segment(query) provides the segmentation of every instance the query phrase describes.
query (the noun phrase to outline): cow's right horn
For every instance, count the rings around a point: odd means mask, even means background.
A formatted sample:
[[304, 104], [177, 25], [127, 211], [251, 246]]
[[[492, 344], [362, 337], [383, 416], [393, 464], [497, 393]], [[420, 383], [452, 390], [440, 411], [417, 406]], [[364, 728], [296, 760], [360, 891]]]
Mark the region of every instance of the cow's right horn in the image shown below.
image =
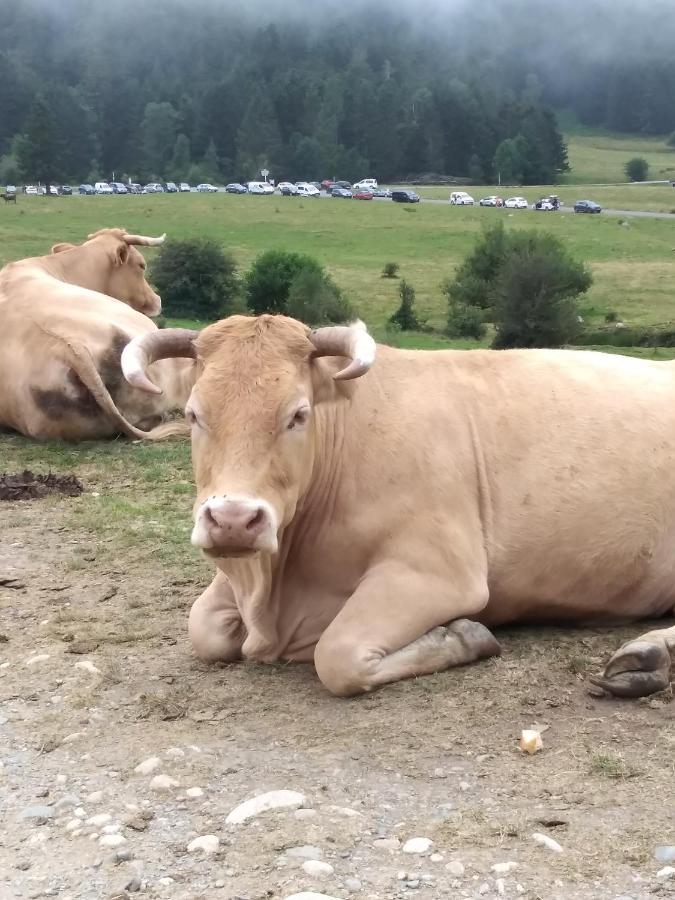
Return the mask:
[[162, 394], [161, 389], [151, 381], [146, 373], [147, 367], [157, 360], [175, 357], [196, 358], [196, 351], [194, 342], [199, 333], [193, 330], [176, 328], [157, 330], [135, 338], [124, 348], [121, 358], [122, 371], [127, 382], [133, 386], [149, 393]]

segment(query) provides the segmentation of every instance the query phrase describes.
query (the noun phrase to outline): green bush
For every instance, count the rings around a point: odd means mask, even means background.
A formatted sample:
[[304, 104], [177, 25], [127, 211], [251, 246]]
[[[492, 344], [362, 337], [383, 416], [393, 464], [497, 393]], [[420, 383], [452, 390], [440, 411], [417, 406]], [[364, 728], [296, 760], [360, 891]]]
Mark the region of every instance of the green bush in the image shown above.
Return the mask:
[[675, 347], [675, 329], [671, 327], [660, 328], [654, 327], [626, 327], [620, 328], [589, 330], [582, 331], [576, 338], [575, 343], [582, 346], [596, 345], [600, 346], [639, 347], [651, 348], [658, 347]]
[[449, 306], [446, 333], [451, 338], [469, 338], [481, 341], [485, 336], [487, 328], [484, 322], [484, 311], [474, 306], [469, 306], [458, 303], [450, 303]]
[[382, 273], [382, 277], [389, 278], [396, 278], [398, 274], [400, 267], [398, 263], [394, 262], [388, 262], [384, 265]]
[[446, 294], [449, 304], [455, 303], [465, 306], [487, 309], [493, 305], [493, 289], [506, 253], [507, 237], [502, 221], [485, 229], [472, 251], [460, 266], [453, 280], [446, 280], [441, 289]]
[[200, 238], [181, 240], [172, 240], [163, 245], [152, 266], [152, 279], [162, 298], [163, 312], [170, 316], [211, 320], [216, 320], [230, 314], [234, 309], [240, 293], [240, 283], [237, 276], [233, 257], [212, 240]]
[[618, 313], [614, 310], [609, 310], [605, 315], [604, 319], [606, 323], [613, 323], [617, 322], [619, 318]]
[[634, 157], [625, 164], [624, 169], [626, 176], [633, 182], [642, 182], [647, 180], [649, 167], [647, 160], [641, 157]]
[[271, 250], [263, 253], [257, 257], [245, 278], [246, 299], [248, 308], [256, 314], [269, 313], [287, 313], [290, 288], [295, 278], [303, 271], [311, 271], [325, 278], [321, 265], [314, 259], [306, 255], [278, 250]]
[[415, 313], [415, 292], [413, 287], [404, 280], [401, 280], [399, 287], [400, 304], [398, 309], [388, 320], [390, 324], [397, 326], [402, 330], [421, 330], [422, 324]]
[[328, 275], [313, 268], [302, 268], [290, 284], [287, 302], [287, 314], [311, 326], [338, 324], [353, 321], [356, 317], [353, 307]]

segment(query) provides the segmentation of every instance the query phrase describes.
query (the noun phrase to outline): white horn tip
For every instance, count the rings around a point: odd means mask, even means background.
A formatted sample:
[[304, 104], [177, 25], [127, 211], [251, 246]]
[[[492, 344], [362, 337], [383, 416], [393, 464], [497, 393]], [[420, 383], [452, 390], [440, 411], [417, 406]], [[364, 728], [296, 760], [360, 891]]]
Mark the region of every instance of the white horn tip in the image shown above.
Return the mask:
[[147, 377], [140, 368], [124, 373], [128, 383], [134, 387], [145, 392], [155, 394], [162, 394], [162, 390]]

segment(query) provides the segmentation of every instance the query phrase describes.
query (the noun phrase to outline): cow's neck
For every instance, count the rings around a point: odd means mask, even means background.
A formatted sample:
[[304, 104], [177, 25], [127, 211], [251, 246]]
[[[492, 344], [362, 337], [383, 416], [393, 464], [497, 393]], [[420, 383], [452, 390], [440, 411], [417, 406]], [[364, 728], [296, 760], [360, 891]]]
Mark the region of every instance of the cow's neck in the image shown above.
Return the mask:
[[110, 268], [110, 261], [108, 253], [100, 248], [92, 247], [79, 247], [42, 258], [44, 267], [51, 276], [61, 281], [101, 293], [107, 293], [107, 278]]

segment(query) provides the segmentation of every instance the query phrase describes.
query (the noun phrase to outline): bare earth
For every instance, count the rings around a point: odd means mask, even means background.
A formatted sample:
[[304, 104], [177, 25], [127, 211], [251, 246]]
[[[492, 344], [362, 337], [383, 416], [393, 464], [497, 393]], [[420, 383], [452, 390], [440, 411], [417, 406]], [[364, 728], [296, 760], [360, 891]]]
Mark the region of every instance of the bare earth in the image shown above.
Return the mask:
[[[675, 877], [656, 876], [665, 865], [653, 857], [657, 845], [675, 845], [675, 708], [671, 691], [639, 702], [596, 699], [587, 694], [587, 679], [622, 641], [645, 630], [640, 625], [610, 630], [524, 629], [498, 633], [505, 653], [501, 659], [386, 688], [362, 699], [344, 701], [328, 696], [310, 667], [243, 665], [207, 668], [193, 658], [186, 637], [186, 612], [211, 575], [207, 563], [152, 559], [159, 545], [129, 517], [130, 546], [146, 544], [146, 555], [125, 551], [108, 520], [95, 529], [75, 526], [72, 510], [97, 502], [90, 492], [109, 491], [134, 499], [132, 482], [100, 475], [84, 496], [0, 504], [0, 899], [51, 896], [62, 898], [165, 897], [173, 900], [286, 898], [303, 890], [337, 898], [507, 897], [612, 900], [675, 896]], [[242, 825], [226, 825], [225, 816], [242, 801], [262, 792], [285, 788], [303, 793], [310, 812], [271, 811]], [[530, 758], [517, 749], [520, 730], [535, 725], [543, 728], [544, 751]], [[193, 837], [217, 835], [221, 847], [215, 855], [186, 852]], [[403, 853], [402, 844], [416, 836], [434, 841], [423, 856]], [[335, 872], [320, 878], [302, 870], [308, 856], [330, 864]], [[564, 852], [555, 853], [531, 839], [539, 831], [560, 843]], [[134, 767], [152, 755], [162, 761], [151, 774], [135, 774]], [[149, 785], [156, 775], [169, 775], [178, 783], [160, 791]], [[99, 845], [107, 831], [126, 838], [116, 848]], [[501, 873], [491, 866], [511, 861], [516, 865]], [[182, 504], [188, 525], [189, 484]], [[101, 813], [111, 819], [86, 822]], [[196, 786], [203, 796], [185, 795]]]

